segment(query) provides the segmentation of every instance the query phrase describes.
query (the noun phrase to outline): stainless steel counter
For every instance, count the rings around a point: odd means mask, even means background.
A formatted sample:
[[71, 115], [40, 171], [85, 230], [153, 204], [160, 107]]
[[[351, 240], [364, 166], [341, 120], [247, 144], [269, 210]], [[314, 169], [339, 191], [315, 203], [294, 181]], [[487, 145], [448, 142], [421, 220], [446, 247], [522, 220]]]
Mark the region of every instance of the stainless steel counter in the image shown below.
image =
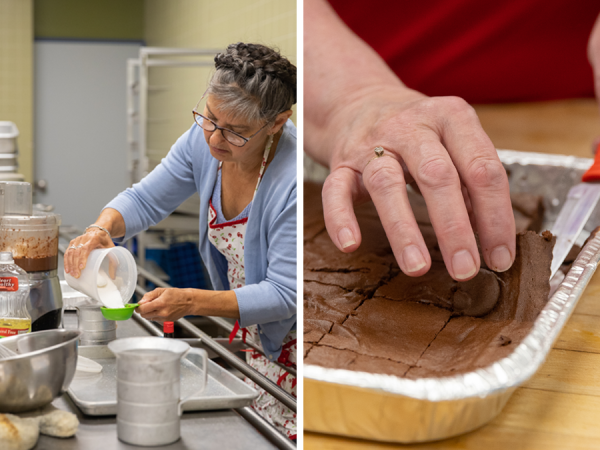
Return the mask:
[[[249, 423], [232, 409], [225, 411], [213, 411], [198, 413], [184, 413], [181, 420], [181, 439], [175, 443], [161, 448], [172, 450], [213, 449], [276, 449], [277, 447], [272, 444]], [[42, 435], [33, 450], [114, 450], [140, 448], [118, 441], [116, 427], [116, 416], [99, 417], [84, 416], [72, 402], [66, 394], [52, 402], [55, 407], [77, 414], [80, 422], [79, 430], [73, 438], [61, 439]]]
[[[274, 449], [279, 448], [268, 440], [249, 422], [234, 410], [212, 411], [193, 413], [184, 413], [181, 420], [181, 438], [178, 442], [161, 448], [176, 450], [207, 449]], [[142, 448], [123, 443], [117, 439], [116, 416], [96, 417], [83, 415], [66, 393], [62, 396], [54, 400], [53, 405], [60, 409], [68, 411], [77, 415], [80, 422], [79, 430], [73, 438], [61, 439], [41, 435], [39, 441], [33, 450], [104, 450]], [[147, 331], [133, 320], [118, 322], [117, 333], [117, 338], [148, 335]], [[74, 313], [66, 312], [64, 320], [64, 328], [74, 328], [76, 324], [76, 318]]]
[[[213, 449], [276, 449], [277, 447], [272, 444], [242, 417], [232, 410], [226, 411], [210, 411], [199, 413], [184, 413], [181, 419], [181, 439], [173, 444], [161, 448], [172, 450]], [[113, 416], [99, 418], [83, 415], [66, 394], [51, 403], [58, 408], [77, 414], [80, 424], [76, 436], [63, 440], [42, 435], [33, 450], [113, 450], [141, 448], [121, 442], [117, 437], [117, 418]]]

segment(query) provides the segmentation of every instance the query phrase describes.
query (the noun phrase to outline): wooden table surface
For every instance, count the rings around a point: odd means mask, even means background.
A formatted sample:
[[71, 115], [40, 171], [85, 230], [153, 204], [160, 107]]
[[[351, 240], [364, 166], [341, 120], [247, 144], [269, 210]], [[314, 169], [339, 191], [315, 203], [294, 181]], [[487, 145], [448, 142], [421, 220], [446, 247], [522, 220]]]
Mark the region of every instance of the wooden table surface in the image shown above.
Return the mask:
[[[304, 438], [304, 449], [358, 450], [367, 449], [507, 449], [511, 450], [532, 449], [581, 449], [600, 448], [600, 270], [592, 279], [546, 361], [535, 376], [515, 392], [502, 412], [496, 419], [480, 429], [452, 439], [417, 445], [405, 445], [385, 444], [306, 432]], [[600, 133], [600, 117], [595, 102], [590, 99], [527, 104], [489, 105], [476, 107], [483, 126], [497, 148], [591, 157], [591, 143]]]

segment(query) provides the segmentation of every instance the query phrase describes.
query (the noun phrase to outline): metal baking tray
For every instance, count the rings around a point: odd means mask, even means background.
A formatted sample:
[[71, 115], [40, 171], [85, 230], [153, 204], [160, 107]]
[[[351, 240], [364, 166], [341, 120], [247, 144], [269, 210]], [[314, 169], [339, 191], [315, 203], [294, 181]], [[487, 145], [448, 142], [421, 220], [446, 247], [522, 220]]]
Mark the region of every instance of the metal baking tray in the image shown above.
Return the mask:
[[[443, 439], [473, 430], [485, 424], [498, 415], [516, 388], [532, 377], [544, 361], [595, 271], [600, 260], [600, 234], [590, 238], [566, 276], [559, 285], [534, 323], [533, 328], [513, 353], [489, 366], [472, 372], [451, 377], [410, 380], [394, 376], [326, 368], [314, 365], [304, 365], [304, 426], [306, 430], [376, 440], [408, 443]], [[545, 206], [544, 227], [549, 229], [553, 223], [570, 187], [579, 182], [583, 173], [592, 163], [591, 159], [566, 156], [499, 150], [499, 155], [508, 172], [512, 192], [529, 192], [544, 195]], [[595, 226], [600, 224], [600, 208], [596, 208], [578, 242], [588, 237]]]
[[[79, 355], [92, 359], [103, 366], [102, 372], [98, 374], [76, 374], [67, 392], [76, 405], [80, 408], [83, 413], [94, 416], [109, 415], [117, 415], [116, 358], [107, 346], [79, 346]], [[197, 395], [184, 403], [183, 411], [219, 410], [244, 407], [250, 404], [258, 396], [258, 392], [238, 378], [209, 359], [208, 364], [209, 373], [207, 385], [203, 393]], [[199, 387], [195, 381], [201, 379], [201, 364], [192, 353], [181, 359], [181, 397], [184, 398], [195, 391]]]

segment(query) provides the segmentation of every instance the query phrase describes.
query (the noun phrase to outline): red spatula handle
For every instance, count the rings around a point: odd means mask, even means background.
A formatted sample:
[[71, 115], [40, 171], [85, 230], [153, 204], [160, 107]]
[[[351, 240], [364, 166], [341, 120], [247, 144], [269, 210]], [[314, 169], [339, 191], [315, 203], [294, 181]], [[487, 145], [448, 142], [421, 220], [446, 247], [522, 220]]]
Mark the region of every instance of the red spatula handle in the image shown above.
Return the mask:
[[594, 162], [590, 168], [586, 171], [582, 177], [582, 182], [587, 182], [600, 181], [600, 143], [596, 149], [595, 159], [594, 157]]

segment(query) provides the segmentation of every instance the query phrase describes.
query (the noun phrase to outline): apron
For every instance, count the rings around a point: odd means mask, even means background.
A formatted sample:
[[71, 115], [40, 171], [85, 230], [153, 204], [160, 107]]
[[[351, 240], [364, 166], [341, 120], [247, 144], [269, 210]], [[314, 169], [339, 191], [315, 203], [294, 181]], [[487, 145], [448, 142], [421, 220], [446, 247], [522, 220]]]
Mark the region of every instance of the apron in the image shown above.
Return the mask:
[[[246, 284], [244, 264], [244, 240], [246, 232], [248, 218], [217, 224], [217, 213], [210, 200], [208, 211], [208, 232], [209, 240], [226, 259], [228, 264], [227, 276], [230, 289], [242, 288]], [[252, 407], [263, 417], [291, 439], [296, 439], [296, 414], [250, 380], [244, 381], [259, 392], [258, 398], [253, 402]], [[296, 378], [266, 358], [260, 353], [252, 349], [246, 351], [246, 362], [251, 366], [274, 382], [296, 398]], [[287, 366], [296, 366], [296, 330], [292, 330], [286, 336], [282, 344], [282, 352], [277, 361]], [[241, 330], [244, 342], [251, 340], [257, 347], [262, 349], [257, 325], [252, 325]], [[264, 172], [273, 140], [272, 134], [267, 142], [253, 199], [254, 200]], [[231, 342], [239, 330], [239, 324], [237, 320], [230, 337]], [[221, 170], [222, 162], [217, 169]]]

